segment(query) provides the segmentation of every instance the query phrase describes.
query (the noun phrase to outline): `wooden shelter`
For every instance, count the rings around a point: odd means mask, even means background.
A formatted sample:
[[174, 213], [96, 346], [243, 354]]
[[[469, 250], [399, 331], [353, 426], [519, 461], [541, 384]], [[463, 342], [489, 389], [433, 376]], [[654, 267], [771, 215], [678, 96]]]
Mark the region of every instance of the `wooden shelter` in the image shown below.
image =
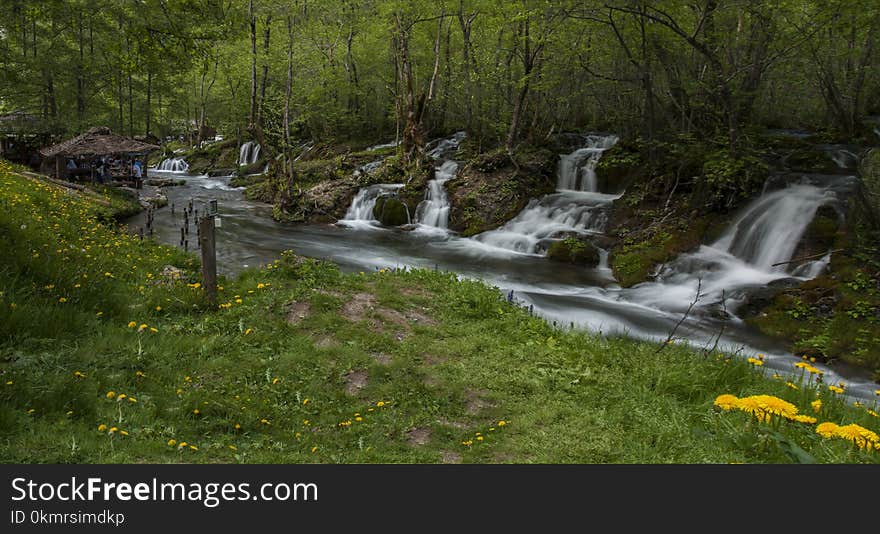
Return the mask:
[[[133, 170], [134, 160], [141, 158], [143, 172], [146, 173], [146, 157], [151, 152], [161, 148], [157, 145], [114, 134], [106, 127], [95, 127], [73, 138], [41, 150], [40, 154], [49, 161], [54, 160], [56, 178], [63, 179], [71, 177], [88, 175], [91, 179], [95, 179], [96, 169], [102, 166], [106, 169], [113, 169], [115, 173], [105, 171], [113, 177], [126, 181], [133, 181], [136, 187], [140, 188], [140, 181], [135, 178]], [[68, 169], [65, 160], [76, 162], [76, 168]]]

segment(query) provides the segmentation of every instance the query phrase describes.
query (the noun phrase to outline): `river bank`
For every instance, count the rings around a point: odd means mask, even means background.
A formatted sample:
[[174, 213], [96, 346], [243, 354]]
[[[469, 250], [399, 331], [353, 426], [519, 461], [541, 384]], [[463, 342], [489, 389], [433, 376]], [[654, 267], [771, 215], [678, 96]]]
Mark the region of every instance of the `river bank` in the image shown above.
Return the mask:
[[[3, 276], [0, 315], [3, 385], [0, 415], [8, 437], [0, 451], [5, 462], [287, 462], [689, 463], [876, 462], [878, 456], [839, 439], [822, 439], [810, 423], [777, 421], [772, 425], [755, 424], [753, 415], [714, 406], [718, 395], [774, 394], [820, 420], [876, 426], [876, 406], [866, 401], [859, 407], [804, 375], [802, 381], [774, 379], [770, 370], [724, 354], [706, 358], [677, 342], [658, 352], [657, 344], [558, 329], [501, 298], [496, 290], [449, 273], [399, 269], [343, 274], [334, 265], [289, 254], [223, 281], [220, 310], [205, 308], [191, 257], [99, 224], [90, 204], [2, 169], [3, 228], [4, 271], [20, 273], [22, 284]], [[817, 413], [809, 403], [818, 398], [824, 402]]]

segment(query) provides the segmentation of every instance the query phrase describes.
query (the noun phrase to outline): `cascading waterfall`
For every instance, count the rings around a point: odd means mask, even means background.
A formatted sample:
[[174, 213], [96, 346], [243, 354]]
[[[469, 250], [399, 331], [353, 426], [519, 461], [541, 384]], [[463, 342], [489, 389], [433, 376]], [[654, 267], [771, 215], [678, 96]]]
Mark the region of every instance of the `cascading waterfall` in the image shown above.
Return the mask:
[[557, 191], [566, 191], [599, 192], [598, 181], [595, 169], [604, 152], [615, 145], [619, 138], [615, 136], [604, 136], [592, 135], [587, 137], [587, 142], [586, 146], [560, 158], [558, 169]]
[[404, 184], [375, 184], [360, 189], [354, 198], [351, 205], [343, 218], [338, 223], [351, 226], [377, 222], [373, 212], [377, 201], [381, 196], [395, 193], [398, 190], [404, 186]]
[[435, 172], [436, 178], [428, 182], [428, 188], [426, 192], [426, 199], [419, 204], [416, 211], [416, 220], [420, 224], [445, 230], [448, 229], [448, 220], [450, 207], [444, 184], [454, 177], [459, 167], [459, 163], [447, 159]]
[[[435, 228], [446, 231], [448, 227], [448, 220], [450, 207], [444, 184], [454, 177], [458, 169], [459, 165], [456, 161], [447, 159], [440, 166], [435, 168], [435, 179], [428, 181], [425, 199], [416, 207], [416, 222], [422, 226]], [[434, 142], [427, 154], [436, 160], [444, 159], [456, 151], [466, 136], [464, 131], [455, 133], [452, 137]]]
[[818, 275], [830, 259], [827, 255], [820, 260], [803, 264], [793, 270], [789, 264], [803, 235], [820, 207], [838, 203], [837, 195], [829, 188], [796, 183], [784, 189], [766, 193], [748, 205], [722, 236], [712, 244], [702, 246], [695, 252], [683, 255], [662, 267], [655, 281], [640, 284], [623, 292], [623, 297], [627, 300], [659, 309], [682, 312], [694, 301], [698, 287], [701, 297], [696, 309], [717, 307], [722, 301], [727, 312], [734, 312], [746, 297], [749, 289], [759, 288], [776, 280], [787, 278], [808, 279]]
[[551, 243], [557, 240], [559, 235], [568, 233], [583, 234], [599, 234], [603, 232], [608, 220], [608, 212], [613, 201], [619, 195], [606, 195], [599, 193], [584, 193], [564, 192], [545, 196], [540, 199], [534, 199], [515, 217], [498, 229], [480, 234], [474, 239], [488, 246], [525, 254], [543, 255]]
[[188, 171], [188, 163], [182, 158], [166, 158], [154, 169], [158, 171], [181, 173]]
[[604, 151], [613, 146], [619, 139], [615, 136], [589, 135], [586, 139], [586, 146], [561, 157], [557, 169], [557, 193], [533, 200], [514, 218], [498, 229], [482, 233], [473, 238], [479, 242], [490, 247], [526, 254], [543, 255], [550, 244], [564, 234], [598, 234], [605, 230], [611, 203], [621, 195], [600, 194], [595, 169]]
[[261, 149], [261, 145], [252, 141], [249, 141], [241, 145], [240, 150], [238, 164], [239, 166], [255, 164], [259, 158], [259, 154]]

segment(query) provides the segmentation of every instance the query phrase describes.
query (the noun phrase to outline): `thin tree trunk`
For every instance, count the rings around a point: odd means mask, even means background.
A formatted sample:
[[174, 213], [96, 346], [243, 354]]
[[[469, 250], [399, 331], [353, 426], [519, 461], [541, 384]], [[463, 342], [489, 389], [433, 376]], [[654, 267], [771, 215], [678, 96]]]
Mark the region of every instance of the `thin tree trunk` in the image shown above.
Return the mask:
[[249, 125], [249, 129], [253, 129], [256, 125], [257, 117], [257, 57], [256, 32], [256, 18], [254, 12], [254, 4], [253, 0], [249, 0], [249, 21], [251, 48], [251, 81], [250, 102]]
[[260, 90], [260, 98], [257, 107], [257, 118], [256, 122], [259, 126], [263, 124], [263, 109], [265, 101], [269, 70], [269, 65], [268, 65], [270, 49], [270, 36], [272, 15], [268, 14], [265, 21], [263, 50], [264, 52], [263, 58], [262, 75]]

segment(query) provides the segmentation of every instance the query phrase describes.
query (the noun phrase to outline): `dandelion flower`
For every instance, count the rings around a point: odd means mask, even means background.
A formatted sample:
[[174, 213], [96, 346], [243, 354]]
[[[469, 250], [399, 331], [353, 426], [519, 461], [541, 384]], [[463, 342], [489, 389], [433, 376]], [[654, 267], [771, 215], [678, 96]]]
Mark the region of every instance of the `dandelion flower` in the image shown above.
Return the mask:
[[174, 439], [169, 439], [167, 443], [168, 446], [175, 446], [177, 443], [178, 442]]
[[118, 428], [114, 426], [115, 427], [111, 427], [108, 431], [108, 433], [112, 434], [118, 431]]
[[497, 423], [497, 426], [502, 427], [500, 426], [504, 426], [508, 423], [506, 421], [502, 420]]
[[315, 453], [316, 452], [318, 448], [317, 446], [313, 446], [311, 450], [312, 453]]
[[844, 389], [837, 386], [832, 385], [828, 385], [828, 389], [834, 393], [841, 394], [844, 392]]
[[106, 429], [107, 431], [107, 426], [104, 424], [100, 424], [97, 428], [97, 430], [100, 432], [104, 432]]
[[234, 429], [236, 430], [240, 430], [241, 429], [241, 425], [237, 423], [234, 425]]
[[61, 303], [63, 303], [67, 302], [67, 299], [64, 297], [60, 297], [58, 301]]
[[200, 414], [200, 410], [198, 409], [194, 409], [193, 412], [194, 415], [198, 415]]
[[228, 448], [233, 451], [237, 451], [237, 447], [233, 445], [229, 445]]
[[821, 410], [823, 403], [821, 399], [817, 399], [810, 403], [812, 404], [811, 405], [812, 409], [817, 413]]
[[305, 398], [302, 402], [303, 405], [309, 404], [310, 400], [309, 398]]
[[280, 381], [280, 379], [279, 378], [275, 378], [272, 380], [272, 384], [275, 385], [277, 385]]
[[377, 407], [383, 407], [385, 406], [385, 402], [383, 401], [378, 401], [376, 404]]
[[105, 394], [108, 399], [112, 399], [115, 398], [116, 394], [114, 391], [109, 391]]
[[[713, 404], [727, 411], [733, 409], [737, 407], [737, 403], [739, 399], [735, 396], [730, 394], [723, 394], [716, 398]], [[503, 421], [499, 422], [499, 426], [502, 426]]]
[[832, 422], [826, 422], [819, 424], [816, 428], [816, 433], [823, 437], [828, 438], [834, 437], [839, 426]]
[[189, 445], [189, 448], [194, 451], [197, 451], [198, 449], [197, 447], [193, 445]]
[[156, 305], [155, 310], [158, 312], [162, 310], [162, 307], [161, 306], [157, 306]]
[[121, 429], [120, 434], [124, 436], [128, 436], [130, 434], [126, 431]]
[[247, 328], [244, 333], [244, 335], [248, 335], [252, 333], [253, 332], [252, 328]]
[[120, 393], [117, 398], [117, 401], [121, 401], [128, 397], [127, 396], [127, 395], [123, 393]]
[[137, 324], [135, 321], [130, 321], [127, 326], [130, 328], [133, 328], [138, 325]]
[[747, 360], [748, 362], [749, 363], [756, 366], [763, 366], [764, 364], [763, 360], [749, 357]]
[[805, 415], [797, 415], [792, 418], [793, 421], [809, 424], [815, 424], [818, 420], [814, 417], [809, 416]]

